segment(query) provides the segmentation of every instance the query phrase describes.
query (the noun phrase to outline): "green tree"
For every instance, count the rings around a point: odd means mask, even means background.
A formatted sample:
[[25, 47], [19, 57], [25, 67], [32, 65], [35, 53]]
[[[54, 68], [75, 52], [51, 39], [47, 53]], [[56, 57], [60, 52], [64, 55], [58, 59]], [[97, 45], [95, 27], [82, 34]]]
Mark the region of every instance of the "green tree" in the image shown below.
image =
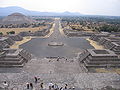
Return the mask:
[[4, 35], [2, 34], [4, 33], [0, 32], [0, 36]]

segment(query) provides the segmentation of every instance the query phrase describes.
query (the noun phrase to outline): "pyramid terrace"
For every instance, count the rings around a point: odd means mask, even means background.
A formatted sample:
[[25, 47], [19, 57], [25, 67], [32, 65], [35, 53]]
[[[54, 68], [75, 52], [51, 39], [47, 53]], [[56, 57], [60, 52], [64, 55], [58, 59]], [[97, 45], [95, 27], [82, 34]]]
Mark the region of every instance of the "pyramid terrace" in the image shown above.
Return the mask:
[[80, 59], [79, 57], [79, 61], [83, 63], [85, 66], [85, 67], [90, 68], [94, 67], [95, 68], [106, 68], [107, 66], [112, 67], [120, 67], [120, 60], [116, 54], [112, 51], [107, 49], [101, 50], [91, 49], [87, 49], [86, 51], [79, 55]]

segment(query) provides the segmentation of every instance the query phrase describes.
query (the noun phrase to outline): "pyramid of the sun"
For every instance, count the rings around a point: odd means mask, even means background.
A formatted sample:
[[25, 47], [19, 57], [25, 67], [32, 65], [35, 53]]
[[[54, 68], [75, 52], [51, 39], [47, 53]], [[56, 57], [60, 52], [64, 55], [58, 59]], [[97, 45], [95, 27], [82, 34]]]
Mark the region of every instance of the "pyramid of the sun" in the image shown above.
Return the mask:
[[20, 13], [14, 13], [10, 15], [9, 15], [1, 20], [0, 19], [0, 24], [4, 25], [13, 24], [19, 24], [30, 23], [34, 23], [35, 21], [28, 17]]

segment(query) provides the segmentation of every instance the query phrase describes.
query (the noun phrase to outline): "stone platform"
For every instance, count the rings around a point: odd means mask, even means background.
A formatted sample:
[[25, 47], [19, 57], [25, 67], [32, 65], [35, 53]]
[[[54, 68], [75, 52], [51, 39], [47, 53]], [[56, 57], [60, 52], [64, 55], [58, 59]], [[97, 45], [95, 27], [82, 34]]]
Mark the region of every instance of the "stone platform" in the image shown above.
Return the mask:
[[49, 45], [47, 46], [61, 46], [65, 45], [61, 42], [51, 42], [47, 44]]
[[0, 53], [0, 67], [6, 67], [4, 68], [9, 67], [23, 67], [24, 66], [26, 62], [29, 62], [27, 61], [31, 59], [31, 54], [26, 51], [27, 50], [19, 49], [3, 49]]
[[120, 54], [120, 37], [110, 37], [106, 38], [102, 37], [99, 42], [99, 44], [103, 45], [106, 49], [109, 49], [113, 51], [117, 54]]
[[8, 36], [10, 37], [10, 38], [15, 41], [19, 41], [23, 40], [23, 37], [19, 35], [13, 34], [12, 34]]
[[85, 67], [90, 68], [100, 68], [115, 67], [120, 67], [120, 60], [116, 54], [112, 51], [107, 49], [102, 50], [88, 49], [87, 50], [79, 55], [79, 61], [84, 64]]
[[120, 37], [110, 36], [108, 38], [107, 34], [106, 36], [99, 34], [98, 35], [96, 34], [92, 36], [91, 35], [90, 39], [95, 41], [99, 43], [99, 44], [104, 46], [104, 48], [109, 49], [113, 51], [117, 54], [120, 55]]
[[101, 34], [93, 34], [90, 38], [90, 39], [98, 42], [99, 41], [101, 37], [109, 37], [109, 34], [105, 34], [99, 33]]
[[10, 39], [12, 38], [6, 37], [0, 37], [0, 47], [4, 48], [8, 48], [10, 46], [14, 44], [14, 40]]

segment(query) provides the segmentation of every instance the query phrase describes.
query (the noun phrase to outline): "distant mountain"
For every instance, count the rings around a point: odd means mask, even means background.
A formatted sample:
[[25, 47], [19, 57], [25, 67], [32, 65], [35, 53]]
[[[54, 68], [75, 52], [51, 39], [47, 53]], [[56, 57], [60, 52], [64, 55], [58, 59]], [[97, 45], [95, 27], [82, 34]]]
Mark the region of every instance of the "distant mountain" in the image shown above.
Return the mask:
[[27, 10], [23, 8], [15, 6], [10, 6], [12, 7], [3, 7], [5, 8], [0, 7], [0, 16], [7, 16], [13, 13], [17, 12], [21, 13], [25, 15], [34, 16], [78, 16], [83, 15], [77, 12], [73, 13], [74, 12], [67, 12], [67, 11], [62, 13], [52, 12], [43, 12], [35, 11]]
[[36, 22], [32, 19], [20, 13], [14, 13], [10, 15], [9, 15], [6, 17], [2, 19], [0, 19], [0, 24], [4, 25], [15, 24], [19, 24], [28, 23], [32, 23]]

